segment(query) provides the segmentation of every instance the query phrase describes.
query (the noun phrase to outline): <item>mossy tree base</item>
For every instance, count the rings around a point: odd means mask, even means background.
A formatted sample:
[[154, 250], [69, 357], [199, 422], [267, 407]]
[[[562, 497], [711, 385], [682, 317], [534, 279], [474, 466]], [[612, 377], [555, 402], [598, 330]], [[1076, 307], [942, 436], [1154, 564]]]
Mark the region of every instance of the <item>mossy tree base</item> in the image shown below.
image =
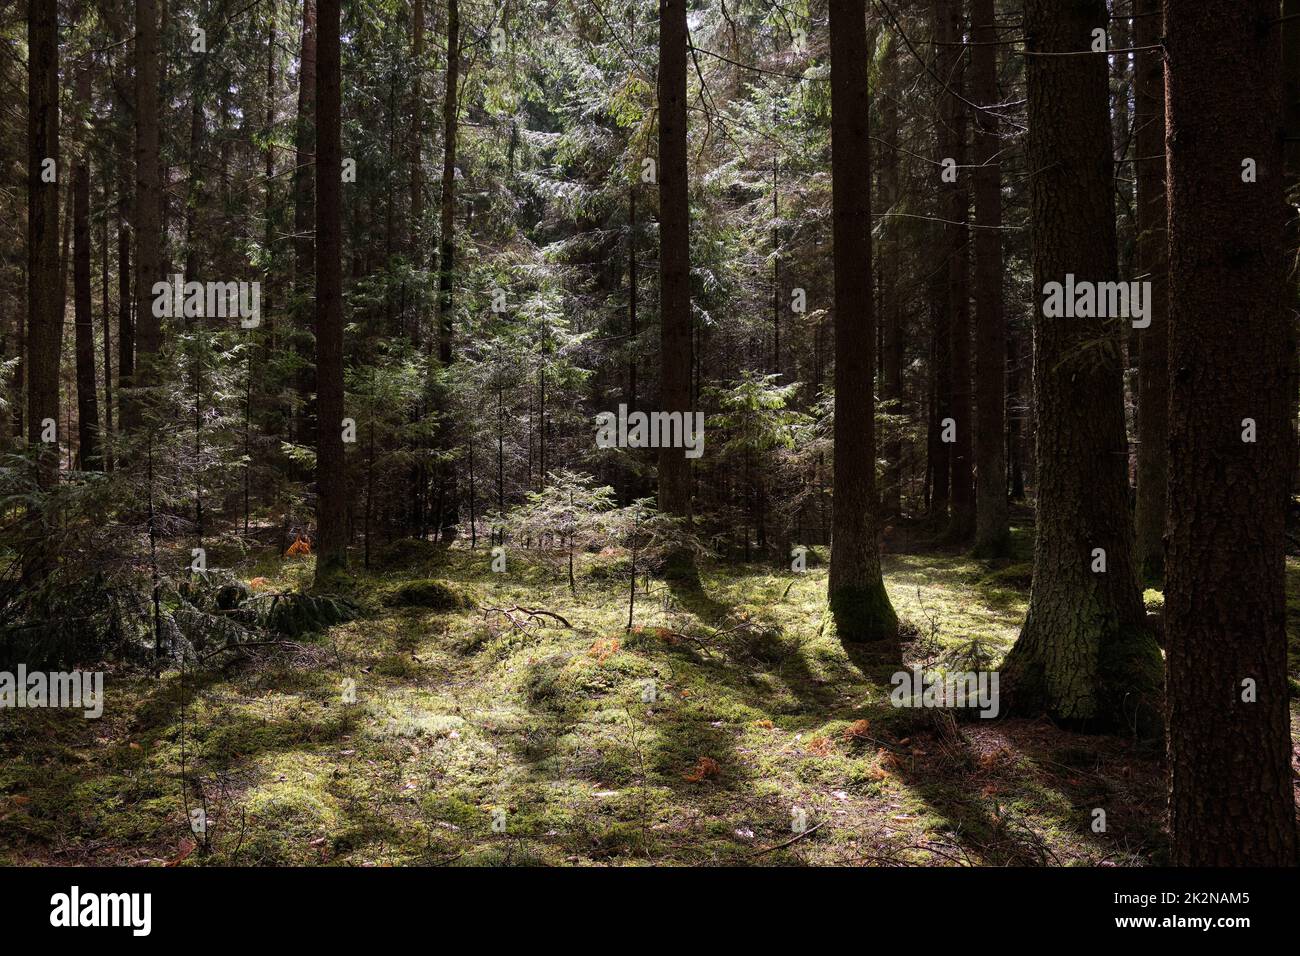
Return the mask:
[[882, 581], [874, 585], [866, 586], [841, 585], [830, 592], [829, 604], [839, 639], [844, 643], [868, 643], [896, 640], [898, 635], [898, 619]]
[[1077, 630], [1069, 642], [1043, 640], [1030, 620], [1001, 668], [1001, 693], [1005, 715], [1032, 716], [1046, 715], [1063, 727], [1087, 733], [1116, 733], [1153, 741], [1163, 735], [1163, 658], [1153, 633], [1144, 626], [1105, 630]]

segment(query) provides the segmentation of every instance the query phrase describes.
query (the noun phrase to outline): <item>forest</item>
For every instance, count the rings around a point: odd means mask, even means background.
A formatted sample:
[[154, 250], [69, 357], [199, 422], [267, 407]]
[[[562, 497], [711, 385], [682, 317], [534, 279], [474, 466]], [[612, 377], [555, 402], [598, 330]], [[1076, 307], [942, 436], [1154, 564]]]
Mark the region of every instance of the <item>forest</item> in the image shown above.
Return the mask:
[[1300, 0], [14, 0], [0, 5], [0, 867], [568, 867], [1145, 868], [1296, 867], [1300, 746]]

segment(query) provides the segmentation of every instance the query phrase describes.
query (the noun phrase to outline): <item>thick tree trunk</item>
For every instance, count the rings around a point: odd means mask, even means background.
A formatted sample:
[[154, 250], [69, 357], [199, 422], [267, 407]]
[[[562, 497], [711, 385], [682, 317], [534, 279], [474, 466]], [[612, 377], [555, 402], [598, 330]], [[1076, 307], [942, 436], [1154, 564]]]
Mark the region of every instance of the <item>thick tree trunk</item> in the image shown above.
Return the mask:
[[[136, 184], [134, 219], [136, 246], [136, 290], [135, 359], [132, 384], [141, 388], [158, 382], [160, 370], [155, 367], [161, 343], [161, 321], [153, 312], [153, 285], [164, 279], [162, 220], [162, 185], [160, 161], [159, 24], [157, 0], [136, 0]], [[132, 424], [138, 421], [137, 399], [130, 402]]]
[[347, 494], [342, 427], [344, 404], [341, 232], [341, 175], [340, 0], [319, 0], [316, 72], [317, 115], [315, 195], [316, 199], [316, 366], [317, 388], [317, 583], [323, 582], [331, 572], [346, 565], [347, 527]]
[[[1123, 728], [1149, 736], [1160, 729], [1161, 656], [1149, 630], [1132, 560], [1132, 523], [1129, 510], [1120, 341], [1123, 319], [1045, 317], [1043, 296], [1035, 313], [1034, 383], [1037, 412], [1038, 523], [1029, 611], [1023, 630], [1004, 664], [1003, 695], [1011, 711], [1046, 714], [1068, 725], [1098, 730]], [[1104, 54], [1077, 55], [1090, 48], [1092, 30], [1108, 16], [1103, 0], [1061, 4], [1056, 0], [1026, 0], [1026, 18], [1029, 139], [1030, 199], [1035, 290], [1073, 274], [1079, 282], [1117, 281], [1116, 243], [1107, 60]]]
[[27, 364], [27, 442], [39, 452], [39, 481], [46, 489], [56, 484], [59, 466], [58, 441], [42, 442], [47, 421], [59, 422], [59, 371], [64, 315], [64, 286], [61, 275], [59, 239], [59, 160], [58, 34], [56, 3], [51, 0], [28, 0], [28, 147]]
[[[689, 249], [689, 211], [687, 148], [687, 62], [688, 48], [686, 0], [660, 0], [660, 33], [658, 86], [660, 234], [660, 301], [661, 331], [660, 354], [660, 407], [665, 411], [690, 415], [693, 353]], [[661, 512], [685, 518], [691, 515], [690, 468], [683, 448], [660, 448], [658, 456], [658, 504]], [[670, 576], [691, 578], [694, 567], [680, 555], [669, 565]]]
[[[96, 381], [89, 213], [90, 199], [90, 177], [87, 157], [83, 154], [75, 164], [73, 205], [74, 285], [74, 334], [78, 419], [78, 463], [81, 470], [102, 470], [99, 437], [98, 402]], [[76, 96], [79, 108], [83, 113], [88, 110], [90, 97], [90, 76], [88, 68], [78, 70]]]
[[[1278, 125], [1281, 108], [1280, 41], [1275, 0], [1166, 0], [1170, 285], [1169, 333], [1170, 409], [1169, 511], [1165, 618], [1166, 629], [1172, 858], [1179, 865], [1294, 865], [1297, 855], [1288, 696], [1284, 532], [1290, 465], [1288, 305], [1283, 278], [1283, 167]], [[1243, 182], [1243, 161], [1255, 162], [1257, 181]], [[1231, 128], [1231, 145], [1221, 135]]]
[[[1010, 542], [1004, 446], [1007, 336], [1002, 297], [1001, 184], [999, 121], [997, 114], [986, 110], [975, 112], [975, 271], [977, 408], [976, 435], [977, 498], [975, 540], [976, 553], [984, 558], [1005, 555]], [[972, 10], [971, 94], [978, 105], [991, 106], [998, 102], [995, 0], [974, 0]]]
[[[1283, 0], [1281, 26], [1283, 66], [1283, 117], [1285, 138], [1286, 196], [1293, 196], [1300, 185], [1300, 0]], [[1288, 453], [1292, 474], [1291, 491], [1293, 495], [1300, 480], [1300, 460], [1296, 457], [1300, 447], [1300, 424], [1297, 420], [1300, 406], [1300, 332], [1297, 322], [1300, 318], [1300, 213], [1287, 201], [1283, 210], [1286, 220], [1285, 246], [1289, 268], [1287, 277], [1291, 318], [1287, 326], [1291, 338], [1287, 349], [1293, 361], [1290, 412], [1292, 445]], [[1290, 530], [1294, 531], [1294, 525], [1297, 515], [1293, 512], [1288, 515]]]
[[[1165, 138], [1165, 95], [1163, 53], [1157, 49], [1135, 54], [1137, 220], [1137, 273], [1151, 284], [1150, 327], [1136, 331], [1139, 347], [1139, 387], [1136, 503], [1135, 508], [1135, 561], [1141, 580], [1158, 583], [1163, 579], [1168, 470], [1168, 375], [1167, 350], [1168, 274]], [[1137, 0], [1136, 36], [1138, 48], [1157, 44], [1163, 33], [1163, 0]]]
[[893, 640], [897, 634], [897, 619], [884, 586], [877, 544], [873, 378], [875, 343], [871, 271], [871, 237], [869, 102], [864, 0], [830, 0], [832, 197], [835, 328], [834, 500], [828, 598], [841, 642]]

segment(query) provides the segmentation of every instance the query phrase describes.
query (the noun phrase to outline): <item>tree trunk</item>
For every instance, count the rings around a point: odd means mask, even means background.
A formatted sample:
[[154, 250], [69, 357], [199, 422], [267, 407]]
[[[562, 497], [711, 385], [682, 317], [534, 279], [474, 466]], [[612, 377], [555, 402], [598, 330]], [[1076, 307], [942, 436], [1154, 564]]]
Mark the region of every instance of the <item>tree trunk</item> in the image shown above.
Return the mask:
[[317, 457], [317, 552], [316, 581], [321, 583], [330, 572], [346, 566], [347, 526], [347, 495], [342, 427], [344, 404], [341, 227], [341, 177], [340, 0], [319, 0], [316, 72], [317, 116], [315, 193], [316, 197], [316, 293]]
[[[136, 0], [136, 186], [134, 219], [136, 246], [136, 301], [134, 386], [147, 386], [158, 382], [160, 370], [156, 368], [156, 357], [161, 345], [161, 321], [153, 312], [153, 285], [164, 280], [162, 216], [162, 183], [160, 163], [159, 24], [157, 0]], [[138, 423], [138, 401], [132, 399], [132, 424]]]
[[875, 335], [872, 297], [870, 224], [871, 220], [868, 61], [864, 0], [829, 0], [829, 25], [831, 53], [832, 234], [833, 238], [835, 358], [834, 385], [834, 500], [828, 598], [840, 640], [847, 643], [894, 639], [897, 634], [897, 618], [884, 587], [877, 544], [873, 379]]
[[[947, 228], [940, 224], [941, 236], [939, 242], [943, 255], [935, 257], [926, 280], [926, 290], [931, 321], [930, 361], [929, 365], [931, 398], [927, 444], [927, 468], [930, 490], [927, 499], [927, 515], [939, 526], [947, 525], [951, 495], [952, 445], [942, 440], [945, 423], [952, 416], [953, 394], [951, 351], [952, 303], [950, 299]], [[943, 77], [945, 68], [950, 68], [950, 60], [944, 51], [948, 28], [945, 0], [934, 0], [931, 11], [932, 31], [936, 42], [934, 64], [937, 75]], [[939, 90], [934, 105], [939, 121], [936, 125], [936, 147], [941, 158], [952, 158], [950, 111], [946, 90]], [[934, 194], [935, 218], [941, 221], [950, 217], [947, 187], [941, 184]]]
[[[660, 238], [661, 389], [660, 402], [661, 410], [689, 415], [691, 411], [691, 376], [693, 353], [689, 249], [689, 209], [687, 147], [687, 59], [688, 45], [686, 0], [660, 0], [659, 78], [658, 83]], [[691, 514], [689, 463], [682, 448], [660, 448], [658, 455], [658, 506], [663, 513], [686, 518]], [[695, 574], [692, 564], [677, 554], [668, 569], [670, 576], [689, 579]]]
[[[1003, 696], [1011, 711], [1046, 714], [1066, 725], [1093, 730], [1125, 728], [1146, 736], [1160, 730], [1161, 653], [1149, 631], [1132, 561], [1132, 523], [1129, 510], [1119, 319], [1046, 318], [1041, 297], [1035, 315], [1034, 383], [1037, 412], [1038, 523], [1029, 610], [1025, 625], [1003, 668]], [[1074, 274], [1080, 282], [1115, 282], [1117, 270], [1107, 58], [1104, 54], [1076, 55], [1090, 48], [1092, 31], [1108, 15], [1103, 0], [1061, 4], [1056, 0], [1027, 0], [1028, 168], [1036, 171], [1029, 184], [1035, 290]]]
[[[1165, 95], [1163, 54], [1158, 49], [1135, 54], [1137, 221], [1137, 273], [1151, 283], [1150, 327], [1136, 331], [1139, 345], [1139, 387], [1136, 502], [1135, 507], [1135, 561], [1141, 580], [1158, 583], [1163, 579], [1168, 470], [1168, 379], [1167, 346], [1168, 276], [1165, 140]], [[1136, 24], [1137, 47], [1156, 45], [1163, 34], [1163, 0], [1138, 0]]]
[[[975, 113], [975, 272], [977, 405], [976, 442], [977, 492], [975, 550], [982, 557], [1003, 556], [1010, 545], [1004, 445], [1007, 335], [1002, 297], [1001, 184], [999, 121], [997, 114], [984, 109]], [[971, 94], [978, 105], [993, 106], [998, 100], [995, 0], [974, 0], [972, 10]]]
[[316, 0], [303, 0], [302, 25], [295, 147], [294, 198], [294, 284], [303, 333], [298, 340], [298, 351], [303, 364], [297, 378], [300, 406], [297, 418], [298, 441], [305, 443], [313, 433], [312, 395], [315, 391], [315, 373], [310, 337], [310, 327], [305, 320], [310, 313], [310, 298], [314, 284], [316, 215], [314, 190], [317, 28]]
[[[883, 402], [889, 415], [901, 416], [903, 412], [903, 355], [902, 302], [899, 292], [901, 230], [896, 219], [886, 219], [881, 228], [880, 275], [879, 283], [882, 325], [881, 388]], [[900, 198], [897, 143], [900, 132], [897, 98], [898, 86], [898, 40], [892, 40], [882, 62], [881, 87], [886, 95], [881, 99], [880, 108], [885, 142], [880, 162], [880, 183], [884, 210], [891, 211]], [[882, 516], [896, 517], [902, 513], [902, 425], [891, 428], [884, 450], [885, 467], [882, 497]]]
[[459, 54], [459, 13], [457, 0], [448, 0], [446, 83], [443, 103], [444, 151], [440, 201], [439, 308], [439, 359], [444, 366], [450, 364], [453, 358], [453, 277], [455, 246], [454, 228], [455, 200], [455, 179], [458, 114]]
[[[448, 0], [446, 83], [443, 106], [444, 136], [444, 151], [440, 201], [439, 306], [439, 329], [438, 338], [439, 360], [445, 367], [454, 360], [453, 340], [454, 333], [455, 205], [455, 177], [458, 130], [460, 57], [460, 24], [457, 0]], [[439, 466], [440, 492], [446, 494], [446, 505], [439, 508], [439, 539], [446, 542], [454, 541], [459, 521], [459, 506], [455, 463], [449, 459]], [[450, 429], [445, 425], [440, 436], [445, 451], [450, 451], [452, 444]]]
[[[413, 34], [411, 51], [413, 92], [412, 99], [410, 161], [410, 218], [408, 226], [408, 245], [413, 264], [418, 269], [424, 264], [424, 251], [422, 243], [422, 231], [424, 211], [422, 152], [424, 125], [423, 76], [425, 48], [425, 17], [423, 0], [412, 0], [412, 20]], [[421, 318], [418, 305], [412, 340], [417, 347], [421, 342]]]
[[48, 0], [29, 0], [28, 21], [28, 197], [27, 428], [29, 445], [38, 449], [40, 486], [48, 488], [56, 484], [59, 466], [58, 441], [48, 443], [41, 441], [47, 420], [59, 421], [59, 372], [64, 310], [64, 287], [61, 277], [59, 243], [59, 185], [56, 177], [48, 182], [47, 168], [61, 175], [59, 160], [58, 35], [56, 4]]
[[134, 328], [131, 285], [132, 278], [131, 247], [131, 234], [125, 215], [126, 197], [129, 193], [124, 177], [119, 205], [119, 215], [117, 239], [118, 253], [118, 381], [119, 422], [125, 430], [128, 426], [129, 400], [128, 392], [134, 373]]
[[[88, 157], [83, 154], [76, 162], [74, 172], [74, 224], [73, 228], [74, 262], [74, 334], [78, 419], [78, 460], [80, 471], [102, 470], [102, 462], [99, 444], [98, 400], [96, 380], [89, 213], [90, 199], [90, 179]], [[79, 110], [84, 114], [89, 109], [90, 91], [90, 71], [84, 67], [77, 72], [76, 95]]]
[[975, 492], [972, 474], [973, 452], [970, 304], [970, 257], [968, 219], [970, 192], [967, 183], [966, 108], [959, 97], [964, 82], [964, 0], [942, 0], [941, 6], [946, 19], [943, 35], [949, 45], [939, 48], [940, 75], [951, 91], [945, 94], [946, 125], [949, 130], [947, 158], [955, 159], [958, 169], [957, 180], [948, 186], [947, 242], [948, 248], [948, 295], [949, 301], [952, 416], [954, 426], [954, 440], [951, 446], [951, 490], [952, 512], [947, 536], [954, 542], [965, 542], [973, 535], [975, 528]]
[[[1171, 836], [1173, 863], [1187, 866], [1295, 865], [1297, 854], [1288, 697], [1284, 533], [1289, 474], [1290, 357], [1287, 352], [1290, 297], [1284, 289], [1283, 247], [1280, 43], [1276, 0], [1166, 0], [1169, 241], [1170, 474], [1166, 604]], [[1243, 160], [1255, 161], [1258, 181], [1243, 182]], [[1247, 419], [1254, 425], [1253, 441], [1244, 440]], [[1231, 128], [1231, 145], [1221, 136]]]
[[101, 174], [103, 202], [103, 216], [101, 228], [101, 305], [103, 334], [104, 384], [104, 411], [103, 456], [104, 470], [111, 472], [114, 466], [113, 455], [114, 426], [113, 415], [112, 354], [110, 308], [110, 254], [109, 227], [111, 204], [109, 200], [109, 178], [105, 161]]

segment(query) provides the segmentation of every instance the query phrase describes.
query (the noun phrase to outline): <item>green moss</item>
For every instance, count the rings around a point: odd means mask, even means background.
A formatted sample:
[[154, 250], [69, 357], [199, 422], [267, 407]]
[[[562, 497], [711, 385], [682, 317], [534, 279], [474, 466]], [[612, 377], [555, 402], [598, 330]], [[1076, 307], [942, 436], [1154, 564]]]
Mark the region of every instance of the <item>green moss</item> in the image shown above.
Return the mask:
[[[759, 566], [700, 565], [699, 589], [687, 592], [652, 579], [653, 598], [638, 596], [637, 633], [626, 634], [626, 580], [589, 578], [576, 596], [555, 575], [513, 561], [510, 574], [488, 577], [484, 552], [455, 547], [438, 554], [437, 582], [463, 595], [491, 585], [492, 605], [542, 607], [564, 615], [574, 627], [530, 627], [526, 633], [467, 606], [445, 611], [386, 603], [389, 595], [427, 580], [388, 570], [351, 579], [348, 593], [369, 609], [366, 617], [330, 627], [323, 641], [287, 655], [249, 656], [234, 666], [185, 673], [185, 776], [204, 792], [217, 825], [211, 853], [191, 855], [185, 865], [269, 863], [306, 865], [843, 864], [884, 850], [871, 842], [884, 825], [897, 836], [899, 859], [928, 865], [954, 862], [923, 847], [933, 839], [947, 856], [980, 864], [1061, 862], [1093, 864], [1104, 857], [1137, 864], [1161, 858], [1161, 796], [1141, 752], [1106, 736], [1087, 738], [1087, 755], [1068, 752], [1078, 741], [1042, 723], [1020, 734], [1016, 721], [953, 741], [935, 711], [893, 708], [887, 698], [899, 648], [878, 655], [840, 642], [827, 609], [825, 569], [794, 575]], [[101, 722], [56, 713], [0, 711], [0, 841], [10, 862], [132, 862], [172, 859], [186, 823], [180, 789], [180, 675], [112, 674], [113, 696]], [[901, 648], [903, 663], [931, 657], [952, 666], [1009, 648], [1025, 617], [1021, 591], [985, 586], [988, 566], [959, 553], [926, 551], [883, 556], [888, 601], [915, 629]], [[1105, 804], [1119, 803], [1105, 838], [1092, 834], [1074, 807], [1096, 805], [1097, 776], [1121, 780], [1120, 768], [1134, 777]], [[754, 852], [788, 839], [795, 804], [829, 825], [791, 846], [756, 857]], [[257, 565], [278, 588], [300, 583], [310, 565], [275, 558]], [[510, 811], [507, 833], [491, 832], [491, 807]], [[358, 703], [340, 701], [343, 678], [356, 680]], [[1151, 664], [1139, 640], [1129, 653]], [[1016, 547], [1027, 551], [1028, 538], [1017, 528]], [[652, 679], [657, 697], [641, 697]], [[1117, 648], [1117, 667], [1132, 666]]]
[[1104, 641], [1098, 661], [1097, 680], [1101, 729], [1111, 729], [1136, 735], [1139, 739], [1154, 740], [1163, 736], [1163, 704], [1164, 660], [1151, 632], [1145, 628], [1130, 628]]
[[436, 611], [452, 611], [470, 607], [471, 603], [464, 593], [444, 581], [432, 579], [423, 579], [403, 583], [388, 593], [384, 603], [390, 607], [418, 607]]
[[1033, 567], [1031, 562], [1011, 564], [986, 574], [980, 582], [986, 587], [1028, 592], [1031, 586]]
[[895, 640], [898, 633], [898, 619], [883, 583], [866, 587], [848, 586], [838, 588], [829, 595], [829, 607], [834, 619], [838, 636], [844, 643], [866, 643]]

